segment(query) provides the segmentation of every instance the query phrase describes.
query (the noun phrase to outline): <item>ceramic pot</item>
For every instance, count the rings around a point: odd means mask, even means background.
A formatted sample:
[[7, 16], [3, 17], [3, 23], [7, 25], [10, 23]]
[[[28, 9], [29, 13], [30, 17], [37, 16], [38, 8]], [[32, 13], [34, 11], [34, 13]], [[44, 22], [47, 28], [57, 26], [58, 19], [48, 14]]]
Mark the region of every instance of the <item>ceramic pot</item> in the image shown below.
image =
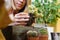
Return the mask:
[[40, 35], [39, 38], [39, 40], [48, 40], [48, 35]]
[[28, 40], [39, 40], [39, 37], [28, 37]]

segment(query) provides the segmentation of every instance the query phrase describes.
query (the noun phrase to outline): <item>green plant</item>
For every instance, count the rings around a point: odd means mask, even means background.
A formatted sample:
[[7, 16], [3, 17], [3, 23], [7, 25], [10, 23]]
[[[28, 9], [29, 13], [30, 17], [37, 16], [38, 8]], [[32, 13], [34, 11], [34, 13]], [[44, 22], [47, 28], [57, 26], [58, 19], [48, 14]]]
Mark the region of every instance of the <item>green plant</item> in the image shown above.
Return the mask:
[[48, 33], [47, 29], [43, 28], [41, 28], [40, 30], [39, 28], [40, 35], [48, 35]]
[[52, 24], [56, 24], [57, 20], [57, 18], [60, 18], [60, 12], [58, 12], [58, 9], [60, 9], [60, 4], [56, 4], [57, 2], [57, 0], [50, 0], [52, 1], [46, 0], [36, 0], [33, 2], [32, 3], [28, 8], [29, 8], [29, 12], [34, 14], [34, 17], [36, 17], [36, 23], [43, 23], [48, 24], [46, 23]]
[[27, 32], [27, 36], [30, 37], [37, 37], [38, 35], [37, 31], [28, 30], [30, 31]]

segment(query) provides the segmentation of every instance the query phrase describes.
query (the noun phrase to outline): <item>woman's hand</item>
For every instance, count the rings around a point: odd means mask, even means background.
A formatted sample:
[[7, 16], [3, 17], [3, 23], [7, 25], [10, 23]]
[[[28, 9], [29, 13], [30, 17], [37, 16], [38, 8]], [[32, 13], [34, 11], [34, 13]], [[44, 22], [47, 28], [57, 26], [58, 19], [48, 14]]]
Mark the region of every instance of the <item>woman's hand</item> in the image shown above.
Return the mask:
[[28, 13], [22, 13], [24, 12], [15, 14], [14, 19], [14, 25], [26, 25], [27, 23], [28, 20], [29, 22], [29, 17]]

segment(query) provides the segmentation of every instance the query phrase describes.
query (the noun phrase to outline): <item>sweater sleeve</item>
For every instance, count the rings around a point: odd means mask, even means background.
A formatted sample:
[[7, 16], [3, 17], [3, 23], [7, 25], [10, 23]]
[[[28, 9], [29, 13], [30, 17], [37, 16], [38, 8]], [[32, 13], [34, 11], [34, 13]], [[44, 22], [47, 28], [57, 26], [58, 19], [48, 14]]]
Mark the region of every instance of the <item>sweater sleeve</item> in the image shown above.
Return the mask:
[[1, 9], [0, 12], [0, 29], [5, 28], [7, 26], [8, 26], [9, 23], [11, 23], [11, 21], [7, 12], [4, 6], [3, 5], [0, 9]]

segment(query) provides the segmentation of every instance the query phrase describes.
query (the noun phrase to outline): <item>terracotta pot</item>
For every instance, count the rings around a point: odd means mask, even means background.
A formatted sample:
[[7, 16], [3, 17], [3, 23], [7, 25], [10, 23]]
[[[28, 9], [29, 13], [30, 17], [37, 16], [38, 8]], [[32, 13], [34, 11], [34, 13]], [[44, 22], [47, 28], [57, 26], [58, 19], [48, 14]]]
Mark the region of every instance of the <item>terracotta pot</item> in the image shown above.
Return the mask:
[[39, 40], [48, 40], [48, 35], [40, 35], [39, 38]]
[[28, 40], [39, 40], [39, 37], [28, 37]]

